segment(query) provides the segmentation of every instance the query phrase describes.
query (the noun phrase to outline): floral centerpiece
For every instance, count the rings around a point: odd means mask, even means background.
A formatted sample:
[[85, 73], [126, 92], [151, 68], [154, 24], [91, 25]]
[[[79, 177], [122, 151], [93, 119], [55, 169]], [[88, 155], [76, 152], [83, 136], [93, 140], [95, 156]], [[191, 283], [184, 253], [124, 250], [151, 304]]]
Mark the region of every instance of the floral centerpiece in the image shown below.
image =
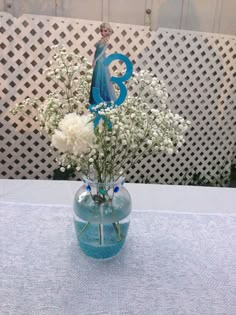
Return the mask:
[[[171, 154], [180, 148], [184, 142], [183, 135], [190, 123], [171, 111], [166, 105], [168, 94], [164, 82], [160, 80], [148, 70], [143, 70], [138, 73], [134, 73], [129, 82], [128, 91], [133, 88], [138, 88], [138, 94], [129, 95], [121, 106], [116, 106], [114, 102], [97, 104], [90, 112], [88, 101], [93, 68], [85, 58], [72, 53], [67, 53], [64, 47], [60, 48], [56, 47], [56, 52], [50, 65], [44, 72], [48, 79], [54, 81], [57, 88], [56, 92], [51, 94], [42, 102], [38, 100], [28, 98], [22, 103], [16, 105], [13, 112], [27, 112], [28, 108], [36, 110], [35, 120], [39, 123], [41, 130], [46, 133], [51, 141], [51, 145], [58, 153], [57, 160], [62, 171], [71, 168], [75, 169], [82, 174], [85, 184], [77, 199], [76, 213], [82, 220], [78, 226], [78, 238], [84, 237], [85, 251], [91, 251], [86, 232], [94, 224], [98, 224], [98, 245], [104, 244], [104, 222], [111, 220], [117, 242], [123, 242], [126, 235], [127, 226], [122, 229], [122, 221], [130, 212], [132, 205], [128, 205], [129, 211], [121, 211], [118, 215], [114, 213], [116, 206], [120, 209], [123, 201], [129, 199], [125, 191], [125, 198], [115, 198], [117, 194], [122, 194], [124, 179], [127, 170], [145, 155], [164, 152]], [[147, 89], [153, 105], [151, 109], [146, 96]], [[96, 126], [94, 122], [97, 114], [103, 118]], [[103, 252], [102, 258], [113, 256]], [[78, 206], [78, 200], [83, 200], [84, 204]], [[87, 195], [87, 199], [81, 198], [81, 194]], [[99, 184], [93, 186], [94, 182]], [[102, 217], [103, 221], [98, 220]], [[116, 201], [119, 205], [115, 205]]]

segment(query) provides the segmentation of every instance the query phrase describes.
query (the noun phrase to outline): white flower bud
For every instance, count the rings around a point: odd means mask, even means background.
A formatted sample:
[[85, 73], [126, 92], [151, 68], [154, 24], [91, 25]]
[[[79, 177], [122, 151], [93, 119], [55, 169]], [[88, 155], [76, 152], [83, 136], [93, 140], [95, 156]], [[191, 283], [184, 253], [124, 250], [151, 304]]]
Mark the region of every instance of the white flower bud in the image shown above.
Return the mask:
[[163, 91], [162, 90], [158, 90], [156, 93], [157, 97], [162, 97], [163, 95]]
[[172, 153], [174, 152], [172, 148], [168, 148], [167, 151], [168, 154], [170, 155], [174, 154]]

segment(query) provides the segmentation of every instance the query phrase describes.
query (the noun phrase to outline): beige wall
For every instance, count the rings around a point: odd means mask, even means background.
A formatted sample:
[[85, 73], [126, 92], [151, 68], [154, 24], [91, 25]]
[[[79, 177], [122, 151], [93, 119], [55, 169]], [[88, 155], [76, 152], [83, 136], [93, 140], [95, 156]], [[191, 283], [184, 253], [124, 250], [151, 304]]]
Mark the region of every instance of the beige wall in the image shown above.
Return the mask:
[[[84, 19], [101, 20], [107, 20], [114, 22], [145, 25], [150, 21], [153, 29], [158, 27], [162, 27], [211, 32], [236, 35], [236, 0], [41, 0], [37, 1], [33, 0], [0, 0], [0, 10], [9, 12], [15, 16], [19, 16], [25, 13], [39, 14], [44, 15], [54, 15]], [[152, 9], [151, 22], [145, 12], [148, 8]]]

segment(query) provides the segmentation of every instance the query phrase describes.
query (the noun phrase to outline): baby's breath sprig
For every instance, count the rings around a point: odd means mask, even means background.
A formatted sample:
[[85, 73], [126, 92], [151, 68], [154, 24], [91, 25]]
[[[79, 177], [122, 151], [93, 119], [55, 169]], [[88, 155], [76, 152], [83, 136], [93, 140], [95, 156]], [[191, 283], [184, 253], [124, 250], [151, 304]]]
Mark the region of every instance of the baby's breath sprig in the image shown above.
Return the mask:
[[[130, 167], [145, 156], [162, 152], [169, 154], [179, 150], [184, 142], [184, 134], [188, 128], [190, 122], [170, 110], [167, 105], [168, 93], [164, 82], [160, 80], [148, 70], [142, 70], [138, 73], [134, 73], [128, 84], [127, 90], [131, 92], [122, 105], [117, 107], [114, 103], [102, 103], [92, 107], [91, 113], [87, 110], [90, 91], [92, 72], [91, 64], [85, 58], [72, 53], [67, 53], [65, 48], [54, 47], [55, 53], [52, 60], [44, 72], [49, 81], [53, 81], [56, 91], [47, 96], [44, 102], [27, 98], [21, 104], [17, 104], [12, 112], [32, 112], [36, 111], [35, 119], [39, 122], [41, 129], [47, 133], [51, 141], [51, 146], [57, 149], [59, 153], [57, 158], [61, 171], [71, 168], [75, 169], [84, 175], [100, 182], [112, 182], [123, 176]], [[97, 115], [104, 117], [111, 123], [111, 129], [102, 118], [94, 128], [94, 121]]]
[[54, 53], [51, 61], [47, 63], [43, 72], [48, 81], [52, 81], [54, 83], [53, 87], [57, 90], [48, 95], [42, 103], [39, 99], [33, 99], [28, 97], [20, 103], [15, 105], [12, 111], [13, 115], [18, 113], [38, 121], [40, 128], [51, 138], [55, 131], [58, 127], [61, 120], [69, 113], [74, 113], [81, 115], [87, 112], [88, 100], [90, 91], [90, 87], [92, 75], [92, 67], [86, 58], [72, 52], [67, 54], [65, 46], [53, 46], [52, 49]]

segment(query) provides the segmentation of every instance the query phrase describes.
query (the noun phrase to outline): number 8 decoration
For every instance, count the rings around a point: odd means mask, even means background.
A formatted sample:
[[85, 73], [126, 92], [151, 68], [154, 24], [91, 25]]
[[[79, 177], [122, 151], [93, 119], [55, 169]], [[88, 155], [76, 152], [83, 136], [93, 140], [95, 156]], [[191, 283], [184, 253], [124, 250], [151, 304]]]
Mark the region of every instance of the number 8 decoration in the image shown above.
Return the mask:
[[127, 95], [127, 91], [126, 86], [122, 83], [124, 82], [129, 80], [129, 79], [132, 75], [133, 70], [133, 66], [131, 62], [128, 58], [128, 57], [122, 54], [118, 53], [115, 53], [110, 55], [105, 59], [104, 64], [105, 66], [109, 66], [111, 62], [115, 60], [119, 60], [124, 62], [126, 66], [126, 71], [124, 75], [119, 77], [116, 77], [112, 76], [110, 80], [111, 82], [115, 83], [119, 86], [120, 90], [120, 94], [116, 101], [115, 100], [114, 104], [119, 106], [124, 102]]
[[[118, 53], [115, 53], [110, 55], [104, 59], [103, 64], [107, 68], [111, 63], [112, 62], [116, 60], [121, 61], [125, 63], [126, 69], [125, 73], [121, 76], [119, 77], [111, 76], [110, 78], [110, 82], [115, 83], [119, 87], [120, 93], [118, 97], [114, 102], [114, 106], [119, 106], [124, 102], [127, 95], [127, 89], [124, 83], [126, 81], [132, 76], [133, 68], [133, 66], [131, 62], [128, 58], [128, 57], [122, 54]], [[110, 101], [103, 100], [100, 94], [99, 88], [93, 86], [91, 91], [92, 93], [93, 104], [90, 104], [89, 109], [91, 112], [95, 112], [96, 116], [94, 122], [94, 127], [96, 127], [101, 119], [103, 119], [110, 129], [112, 128], [111, 123], [108, 119], [108, 118], [103, 115], [99, 115], [98, 111], [100, 110], [96, 108], [96, 104], [97, 105], [101, 103], [107, 103], [107, 106], [109, 106]]]

